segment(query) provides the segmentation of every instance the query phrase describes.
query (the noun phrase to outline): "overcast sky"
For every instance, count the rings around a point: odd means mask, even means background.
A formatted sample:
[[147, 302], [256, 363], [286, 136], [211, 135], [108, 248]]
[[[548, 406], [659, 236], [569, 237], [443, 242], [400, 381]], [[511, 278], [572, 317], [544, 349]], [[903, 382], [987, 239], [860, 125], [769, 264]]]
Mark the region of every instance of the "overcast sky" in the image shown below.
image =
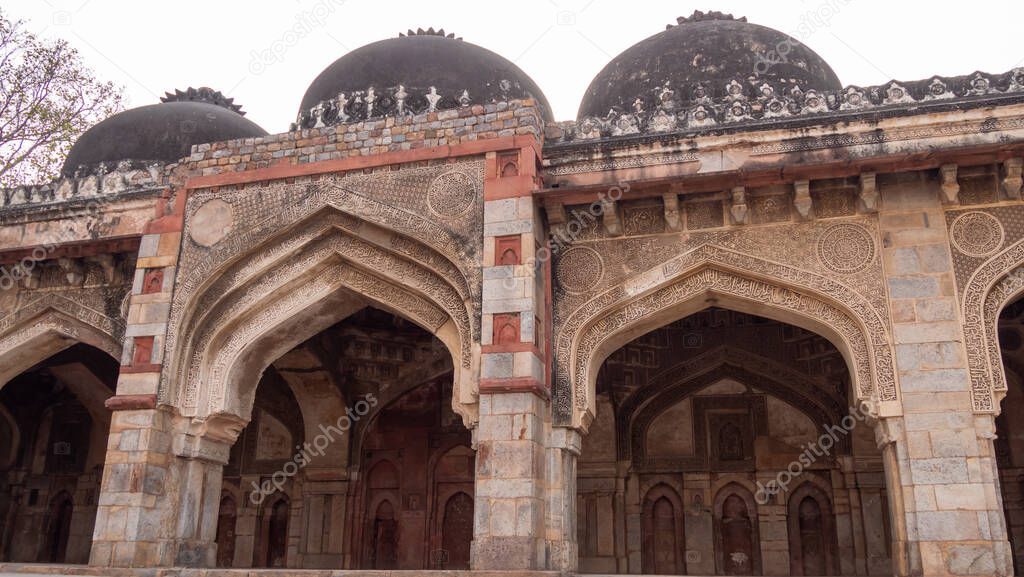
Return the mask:
[[46, 37], [63, 37], [75, 45], [100, 77], [124, 85], [131, 107], [155, 103], [166, 90], [206, 85], [222, 91], [244, 106], [249, 118], [273, 133], [286, 131], [310, 82], [335, 59], [360, 45], [394, 36], [409, 28], [441, 27], [518, 63], [544, 90], [558, 120], [574, 119], [580, 99], [591, 79], [616, 54], [697, 9], [724, 11], [791, 34], [828, 60], [843, 84], [875, 85], [891, 79], [914, 80], [937, 74], [949, 76], [980, 70], [996, 74], [1024, 64], [1024, 1], [975, 0], [965, 3], [882, 0], [789, 0], [782, 2], [735, 0], [699, 1], [548, 0], [476, 1], [335, 0], [225, 1], [4, 0], [3, 7], [8, 16], [28, 20], [30, 28]]

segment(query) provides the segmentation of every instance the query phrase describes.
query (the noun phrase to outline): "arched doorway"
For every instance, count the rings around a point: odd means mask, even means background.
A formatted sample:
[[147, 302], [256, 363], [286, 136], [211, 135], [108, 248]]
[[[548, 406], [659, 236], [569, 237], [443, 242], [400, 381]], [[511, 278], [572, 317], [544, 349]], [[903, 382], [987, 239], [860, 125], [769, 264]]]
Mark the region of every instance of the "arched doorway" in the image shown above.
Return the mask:
[[[251, 416], [232, 447], [230, 458], [222, 473], [224, 494], [238, 495], [233, 556], [228, 558], [219, 542], [227, 537], [218, 531], [218, 563], [236, 567], [424, 569], [435, 567], [468, 567], [472, 533], [473, 457], [469, 433], [453, 406], [453, 359], [443, 343], [427, 331], [398, 315], [361, 304], [342, 320], [287, 350], [268, 364], [253, 392]], [[286, 498], [291, 513], [285, 515], [278, 496]]]
[[71, 527], [74, 504], [70, 495], [62, 490], [51, 502], [50, 507], [51, 513], [47, 535], [46, 556], [39, 561], [61, 563], [66, 561], [68, 544], [71, 533]]
[[398, 561], [399, 533], [397, 520], [395, 516], [395, 509], [390, 501], [385, 500], [378, 505], [372, 520], [372, 530], [370, 543], [371, 555], [369, 563], [372, 569], [383, 570], [396, 569]]
[[445, 561], [444, 568], [453, 570], [468, 570], [470, 566], [470, 546], [473, 536], [473, 515], [474, 505], [473, 498], [461, 491], [448, 498], [444, 508], [442, 523], [442, 549], [444, 553]]
[[1024, 299], [1020, 299], [1004, 307], [998, 319], [998, 337], [1002, 363], [1007, 386], [1006, 395], [1001, 402], [999, 415], [995, 418], [996, 432], [995, 449], [998, 468], [1002, 501], [1013, 558], [1015, 573], [1024, 568], [1024, 379]]
[[461, 419], [450, 409], [451, 379], [443, 375], [408, 389], [378, 410], [358, 440], [363, 460], [362, 469], [369, 471], [363, 491], [364, 509], [372, 521], [366, 528], [362, 537], [354, 536], [363, 555], [359, 568], [409, 570], [434, 569], [468, 569], [470, 544], [473, 536], [474, 451], [469, 447], [470, 436]]
[[761, 575], [761, 550], [758, 530], [756, 509], [752, 495], [744, 487], [731, 485], [722, 489], [716, 498], [715, 519], [716, 570], [718, 575]]
[[224, 495], [221, 500], [218, 514], [216, 543], [217, 547], [217, 567], [231, 567], [234, 561], [236, 523], [237, 519], [237, 506], [234, 499], [229, 495]]
[[[603, 360], [596, 379], [596, 415], [582, 444], [577, 476], [580, 571], [592, 573], [727, 574], [804, 574], [821, 569], [823, 575], [885, 574], [891, 570], [883, 462], [866, 415], [850, 416], [853, 389], [847, 361], [831, 341], [815, 332], [774, 319], [713, 306], [686, 316], [629, 340]], [[830, 505], [836, 494], [854, 505], [839, 513]], [[855, 536], [842, 543], [835, 542], [836, 526]], [[827, 438], [823, 450], [816, 451], [828, 430], [842, 431]], [[760, 531], [761, 519], [772, 519], [769, 532]], [[793, 462], [800, 466], [795, 476], [787, 471]], [[808, 494], [813, 499], [801, 509], [799, 505]]]
[[787, 518], [789, 535], [790, 565], [791, 575], [814, 576], [837, 575], [835, 550], [837, 537], [834, 528], [833, 508], [827, 493], [807, 481], [788, 495]]
[[666, 575], [677, 575], [686, 574], [684, 545], [685, 539], [681, 501], [675, 491], [666, 485], [658, 485], [648, 491], [644, 501], [642, 517], [643, 525], [643, 573]]
[[44, 359], [0, 385], [0, 442], [7, 448], [0, 460], [0, 561], [82, 563], [88, 561], [110, 425], [110, 413], [103, 403], [113, 394], [119, 369], [118, 361], [91, 345], [64, 343], [58, 353]]
[[274, 495], [264, 503], [260, 523], [260, 546], [257, 552], [258, 567], [273, 568], [282, 568], [288, 566], [289, 541], [289, 521], [291, 514], [289, 499], [284, 495]]

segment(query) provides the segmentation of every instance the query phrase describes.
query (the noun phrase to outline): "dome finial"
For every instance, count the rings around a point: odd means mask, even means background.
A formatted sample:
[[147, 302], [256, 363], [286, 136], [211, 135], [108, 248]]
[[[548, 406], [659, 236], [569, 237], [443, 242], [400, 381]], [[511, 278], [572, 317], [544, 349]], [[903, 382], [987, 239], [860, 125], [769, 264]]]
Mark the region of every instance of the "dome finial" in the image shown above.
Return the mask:
[[221, 92], [208, 87], [202, 87], [198, 88], [190, 87], [183, 91], [175, 89], [174, 93], [166, 92], [164, 96], [160, 98], [161, 103], [176, 102], [203, 102], [225, 108], [244, 116], [245, 112], [241, 110], [242, 106], [234, 103], [234, 99], [227, 97]]
[[450, 39], [459, 40], [463, 40], [463, 37], [457, 37], [452, 33], [445, 33], [445, 29], [441, 28], [435, 31], [433, 27], [426, 30], [419, 28], [416, 30], [409, 29], [404, 33], [399, 33], [399, 37], [428, 36], [437, 36]]
[[[681, 25], [686, 23], [717, 20], [724, 21], [730, 21], [747, 22], [747, 17], [742, 17], [736, 18], [731, 14], [718, 11], [712, 11], [704, 12], [696, 9], [690, 17], [681, 16], [677, 18], [677, 24]], [[668, 24], [665, 29], [673, 28], [676, 25]]]

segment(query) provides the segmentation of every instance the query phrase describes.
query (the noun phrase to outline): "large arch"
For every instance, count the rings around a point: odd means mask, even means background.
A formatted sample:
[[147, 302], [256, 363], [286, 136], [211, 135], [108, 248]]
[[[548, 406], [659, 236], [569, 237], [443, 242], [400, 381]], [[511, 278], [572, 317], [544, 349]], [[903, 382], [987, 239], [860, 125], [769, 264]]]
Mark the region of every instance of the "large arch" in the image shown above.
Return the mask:
[[210, 415], [227, 415], [245, 422], [249, 419], [255, 382], [268, 363], [315, 334], [369, 305], [408, 319], [436, 336], [451, 351], [456, 369], [453, 407], [467, 423], [475, 422], [475, 368], [478, 362], [477, 323], [467, 282], [453, 263], [423, 242], [328, 206], [227, 262], [224, 266], [207, 274], [208, 282], [190, 298], [174, 305], [166, 348], [170, 362], [165, 363], [160, 400], [177, 405], [185, 416], [204, 418]]
[[896, 402], [899, 398], [895, 380], [888, 325], [865, 298], [839, 282], [805, 271], [712, 245], [702, 246], [636, 276], [596, 296], [574, 311], [560, 324], [555, 348], [557, 413], [562, 424], [587, 429], [595, 411], [595, 383], [599, 367], [611, 352], [638, 336], [674, 320], [714, 305], [789, 323], [818, 333], [832, 342], [844, 357], [850, 369], [853, 390], [858, 400], [874, 403]]
[[113, 319], [100, 312], [88, 308], [52, 293], [19, 308], [16, 312], [0, 321], [0, 388], [13, 378], [40, 362], [78, 343], [84, 343], [105, 352], [119, 361], [122, 357], [121, 337], [124, 331], [123, 319]]

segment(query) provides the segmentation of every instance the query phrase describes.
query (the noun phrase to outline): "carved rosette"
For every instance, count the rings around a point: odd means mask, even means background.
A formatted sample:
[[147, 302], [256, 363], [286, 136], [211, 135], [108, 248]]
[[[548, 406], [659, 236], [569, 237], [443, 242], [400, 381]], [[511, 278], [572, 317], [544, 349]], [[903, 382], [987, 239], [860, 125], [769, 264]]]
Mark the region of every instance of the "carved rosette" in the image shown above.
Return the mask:
[[866, 268], [875, 258], [876, 249], [874, 240], [869, 232], [862, 226], [850, 223], [841, 223], [832, 226], [823, 231], [819, 237], [816, 246], [816, 253], [821, 263], [828, 269], [837, 273], [848, 274], [858, 272]]
[[950, 227], [951, 242], [956, 249], [966, 255], [973, 257], [985, 257], [994, 253], [1004, 244], [1005, 232], [999, 220], [988, 213], [977, 211], [972, 211], [961, 214], [953, 221]]
[[568, 248], [558, 260], [555, 275], [559, 288], [571, 294], [582, 294], [593, 290], [600, 282], [604, 275], [604, 262], [600, 254], [594, 249], [583, 246]]

